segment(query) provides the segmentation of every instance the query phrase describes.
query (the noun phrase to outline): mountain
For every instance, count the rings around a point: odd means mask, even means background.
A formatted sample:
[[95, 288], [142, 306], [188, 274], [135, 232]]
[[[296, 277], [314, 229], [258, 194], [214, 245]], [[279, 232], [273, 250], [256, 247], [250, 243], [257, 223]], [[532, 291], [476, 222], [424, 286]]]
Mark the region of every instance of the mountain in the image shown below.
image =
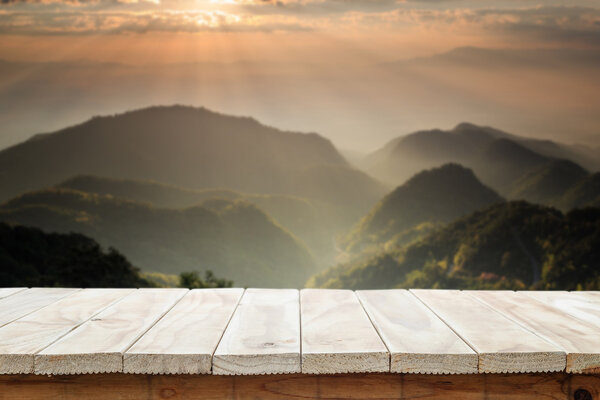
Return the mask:
[[564, 210], [570, 210], [575, 208], [590, 207], [600, 207], [600, 173], [595, 173], [582, 178], [575, 182], [569, 188], [558, 201], [558, 206]]
[[[567, 160], [556, 160], [534, 169], [524, 175], [515, 182], [509, 197], [513, 199], [520, 199], [539, 204], [548, 204], [560, 207], [561, 198], [569, 192], [570, 188], [580, 180], [584, 180], [590, 174], [583, 168], [577, 164]], [[567, 208], [561, 208], [567, 210], [576, 208], [568, 205]], [[577, 207], [585, 205], [580, 203]]]
[[552, 208], [520, 202], [508, 202], [494, 205], [484, 210], [475, 212], [452, 223], [407, 246], [383, 251], [369, 259], [338, 265], [311, 278], [307, 286], [358, 289], [404, 287], [431, 288], [492, 289], [598, 290], [600, 286], [600, 254], [596, 251], [600, 246], [600, 208], [580, 209], [564, 214]]
[[593, 157], [591, 150], [586, 147], [566, 145], [546, 140], [540, 140], [522, 137], [491, 128], [467, 123], [461, 123], [451, 130], [447, 131], [437, 129], [421, 131], [397, 138], [389, 142], [382, 148], [366, 157], [362, 164], [365, 169], [380, 180], [394, 184], [400, 184], [419, 171], [451, 162], [459, 163], [473, 169], [475, 173], [482, 181], [505, 196], [509, 196], [516, 181], [529, 172], [559, 159], [568, 160], [592, 170], [600, 168], [600, 157]]
[[395, 237], [404, 236], [424, 223], [447, 223], [472, 212], [503, 200], [498, 194], [481, 183], [475, 176], [472, 171], [457, 164], [446, 164], [444, 166], [419, 173], [387, 195], [374, 207], [342, 241], [343, 246], [349, 253], [356, 253], [373, 244], [382, 244]]
[[309, 275], [315, 271], [315, 261], [307, 248], [297, 239], [254, 205], [242, 200], [215, 199], [186, 209], [170, 209], [154, 207], [149, 204], [115, 198], [109, 195], [102, 195], [61, 188], [52, 188], [21, 195], [0, 206], [0, 221], [37, 227], [50, 232], [78, 232], [97, 240], [102, 246], [113, 246], [121, 251], [136, 265], [147, 271], [170, 273], [199, 270], [212, 270], [218, 275], [234, 280], [238, 285], [297, 286], [303, 283]]
[[[190, 188], [224, 188], [254, 193], [276, 193], [305, 195], [306, 190], [313, 196], [325, 197], [330, 188], [309, 186], [305, 189], [303, 177], [318, 172], [315, 167], [332, 166], [345, 171], [344, 178], [350, 180], [346, 185], [357, 189], [366, 182], [367, 186], [356, 190], [360, 199], [347, 199], [350, 206], [377, 197], [380, 193], [370, 194], [370, 190], [384, 188], [358, 171], [352, 169], [330, 141], [316, 134], [305, 134], [282, 131], [263, 125], [251, 118], [229, 116], [212, 112], [204, 108], [170, 106], [148, 108], [112, 116], [96, 117], [84, 123], [49, 134], [38, 135], [29, 140], [0, 152], [0, 200], [7, 200], [26, 191], [42, 189], [80, 174], [107, 176], [114, 178], [152, 180]], [[332, 176], [338, 178], [342, 175], [338, 173]]]
[[67, 234], [45, 233], [35, 228], [9, 225], [0, 223], [0, 262], [3, 266], [0, 270], [0, 287], [35, 286], [52, 286], [85, 288], [90, 287], [144, 287], [151, 286], [150, 282], [140, 276], [139, 271], [124, 256], [114, 249], [104, 252], [96, 241], [79, 234]]
[[[283, 227], [305, 243], [314, 255], [319, 264], [325, 266], [333, 262], [335, 255], [333, 239], [339, 233], [347, 230], [367, 209], [379, 199], [363, 198], [364, 204], [357, 203], [357, 207], [346, 208], [347, 198], [361, 199], [361, 194], [353, 191], [374, 184], [364, 173], [342, 167], [316, 167], [303, 172], [304, 176], [298, 177], [298, 182], [303, 181], [306, 187], [312, 186], [317, 188], [312, 192], [318, 197], [319, 187], [327, 187], [329, 192], [322, 197], [310, 199], [292, 195], [264, 194], [253, 194], [223, 189], [191, 189], [149, 181], [116, 179], [94, 176], [77, 176], [61, 183], [57, 187], [77, 190], [88, 193], [111, 196], [115, 198], [147, 203], [160, 208], [187, 208], [214, 199], [243, 200], [254, 205], [263, 210]], [[363, 180], [363, 185], [345, 186], [357, 178]], [[373, 194], [382, 192], [381, 188], [374, 187], [367, 191]], [[343, 174], [355, 175], [349, 177]]]

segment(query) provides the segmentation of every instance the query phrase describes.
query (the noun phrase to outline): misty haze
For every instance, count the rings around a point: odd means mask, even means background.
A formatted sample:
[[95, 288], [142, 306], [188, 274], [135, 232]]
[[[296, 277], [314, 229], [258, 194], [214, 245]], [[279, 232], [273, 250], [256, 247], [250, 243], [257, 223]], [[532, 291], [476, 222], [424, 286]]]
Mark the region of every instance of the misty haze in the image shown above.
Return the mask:
[[600, 9], [595, 1], [460, 1], [240, 1], [166, 0], [161, 1], [4, 0], [0, 7], [0, 286], [129, 287], [240, 287], [371, 289], [409, 288], [577, 290], [600, 290]]

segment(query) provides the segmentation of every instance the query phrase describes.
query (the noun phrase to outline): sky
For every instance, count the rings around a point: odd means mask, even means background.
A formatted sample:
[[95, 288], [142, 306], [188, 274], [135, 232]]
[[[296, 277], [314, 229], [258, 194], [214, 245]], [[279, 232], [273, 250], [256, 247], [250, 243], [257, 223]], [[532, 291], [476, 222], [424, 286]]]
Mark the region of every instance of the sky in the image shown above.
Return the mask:
[[288, 130], [317, 132], [331, 139], [339, 148], [357, 153], [371, 152], [393, 138], [420, 129], [449, 128], [463, 121], [492, 126], [522, 135], [600, 147], [600, 3], [596, 0], [477, 0], [0, 0], [0, 148], [15, 144], [35, 134], [53, 131], [96, 115], [116, 113], [156, 104], [185, 104], [204, 106], [225, 113], [252, 116], [267, 124]]

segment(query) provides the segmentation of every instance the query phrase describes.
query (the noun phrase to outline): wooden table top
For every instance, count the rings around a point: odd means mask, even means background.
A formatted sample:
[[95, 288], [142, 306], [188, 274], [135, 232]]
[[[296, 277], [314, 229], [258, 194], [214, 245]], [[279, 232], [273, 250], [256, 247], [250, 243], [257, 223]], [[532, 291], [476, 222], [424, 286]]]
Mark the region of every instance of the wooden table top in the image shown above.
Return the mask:
[[600, 373], [600, 292], [532, 292], [433, 290], [382, 290], [362, 291], [307, 289], [116, 289], [0, 288], [0, 374], [76, 374], [99, 373], [252, 375], [298, 373], [317, 374], [385, 372], [398, 373], [449, 374], [549, 372]]

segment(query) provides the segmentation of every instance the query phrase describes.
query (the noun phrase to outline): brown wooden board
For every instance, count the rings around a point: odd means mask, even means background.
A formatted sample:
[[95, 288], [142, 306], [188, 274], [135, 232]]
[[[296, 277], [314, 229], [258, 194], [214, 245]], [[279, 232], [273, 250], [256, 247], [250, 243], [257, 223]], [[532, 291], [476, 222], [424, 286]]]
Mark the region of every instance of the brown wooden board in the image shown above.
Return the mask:
[[577, 375], [560, 373], [437, 375], [374, 373], [369, 374], [313, 375], [300, 374], [240, 376], [192, 375], [150, 375], [116, 374], [72, 375], [65, 376], [11, 375], [0, 376], [0, 400], [157, 400], [168, 399], [172, 400], [195, 399], [210, 400], [233, 399], [239, 400], [334, 399], [358, 399], [481, 400], [530, 400], [534, 399], [551, 400], [596, 400], [600, 394], [600, 375]]

